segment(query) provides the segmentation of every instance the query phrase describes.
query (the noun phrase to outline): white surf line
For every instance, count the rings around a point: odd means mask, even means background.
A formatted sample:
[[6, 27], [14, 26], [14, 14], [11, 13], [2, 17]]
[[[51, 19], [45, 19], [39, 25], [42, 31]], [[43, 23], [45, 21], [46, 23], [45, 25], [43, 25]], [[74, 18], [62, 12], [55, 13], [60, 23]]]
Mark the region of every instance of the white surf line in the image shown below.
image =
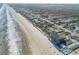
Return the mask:
[[17, 42], [19, 39], [17, 32], [15, 30], [15, 24], [13, 23], [13, 19], [11, 17], [9, 13], [8, 8], [6, 8], [7, 18], [7, 22], [8, 20], [7, 24], [8, 28], [7, 31], [8, 35], [7, 33], [9, 41], [8, 40], [9, 50], [10, 53], [8, 54], [15, 55], [20, 54], [17, 44]]

